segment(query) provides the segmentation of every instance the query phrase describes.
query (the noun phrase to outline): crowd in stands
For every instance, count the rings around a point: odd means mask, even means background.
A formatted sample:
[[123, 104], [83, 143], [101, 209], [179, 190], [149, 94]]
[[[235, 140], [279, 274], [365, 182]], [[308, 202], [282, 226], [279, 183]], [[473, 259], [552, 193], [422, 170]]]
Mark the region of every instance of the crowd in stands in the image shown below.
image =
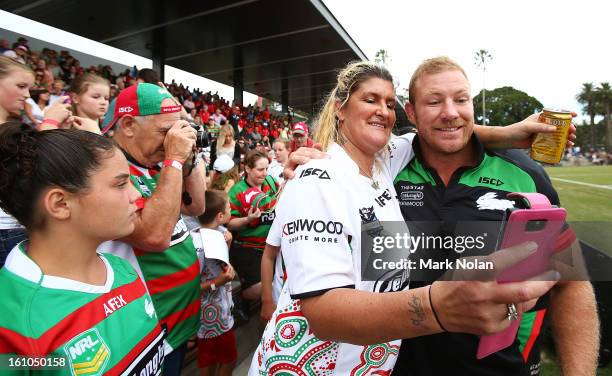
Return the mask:
[[[261, 294], [259, 268], [264, 238], [274, 217], [266, 212], [266, 204], [272, 210], [283, 180], [282, 173], [290, 152], [300, 146], [312, 146], [307, 125], [303, 122], [292, 124], [292, 115], [277, 113], [257, 106], [232, 103], [215, 93], [185, 86], [174, 81], [164, 84], [159, 81], [159, 76], [154, 70], [134, 68], [115, 73], [110, 65], [84, 66], [66, 50], [58, 51], [48, 48], [38, 51], [31, 49], [26, 38], [19, 38], [15, 43], [0, 39], [3, 72], [0, 80], [17, 73], [23, 75], [23, 90], [30, 93], [25, 103], [16, 103], [14, 108], [7, 108], [6, 120], [21, 122], [21, 126], [11, 125], [11, 135], [24, 134], [26, 124], [32, 132], [71, 128], [114, 138], [115, 144], [128, 159], [132, 177], [140, 167], [136, 180], [143, 183], [136, 187], [142, 196], [141, 211], [152, 191], [162, 185], [163, 173], [141, 168], [145, 164], [146, 147], [127, 136], [119, 126], [125, 126], [115, 108], [124, 106], [130, 94], [140, 101], [159, 101], [158, 106], [165, 106], [169, 97], [181, 104], [180, 116], [174, 108], [166, 114], [204, 132], [209, 140], [209, 147], [201, 149], [183, 180], [185, 187], [191, 187], [202, 178], [206, 183], [206, 212], [201, 215], [194, 210], [205, 198], [185, 200], [185, 192], [200, 195], [203, 184], [197, 189], [186, 188], [180, 204], [193, 210], [181, 210], [198, 255], [202, 274], [197, 279], [202, 299], [200, 310], [202, 321], [197, 332], [199, 338], [198, 367], [206, 374], [222, 363], [217, 374], [230, 374], [236, 360], [236, 338], [228, 331], [233, 325], [232, 313], [242, 320], [248, 319], [249, 305], [248, 300], [236, 302], [240, 307], [231, 312], [232, 292], [229, 282], [234, 279], [235, 274], [229, 262], [229, 256], [240, 270], [235, 283], [241, 282], [244, 298], [257, 302]], [[158, 313], [159, 322], [174, 334], [166, 333], [166, 375], [179, 372], [185, 346], [182, 329], [190, 320], [169, 324], [165, 305], [160, 288], [149, 284], [153, 268], [139, 250], [127, 256], [115, 241], [99, 245], [98, 251], [110, 251], [129, 260], [143, 278]], [[3, 229], [3, 248], [0, 254], [1, 267], [12, 248], [11, 240], [17, 243], [32, 233], [32, 229], [20, 227], [10, 206], [2, 215], [12, 226]], [[207, 323], [205, 312], [210, 307], [221, 310], [220, 322]], [[151, 244], [135, 235], [126, 239], [130, 246], [146, 249]], [[184, 293], [181, 311], [187, 314], [192, 293]], [[269, 196], [256, 205], [249, 198], [250, 193]], [[144, 107], [139, 109], [136, 117], [162, 116], [160, 112], [145, 113]], [[164, 253], [176, 252], [177, 247], [184, 247], [185, 238], [179, 243], [172, 243]], [[184, 170], [190, 161], [181, 160], [168, 165]], [[153, 85], [166, 87], [165, 94], [157, 99]], [[208, 163], [200, 178], [197, 158]], [[193, 136], [182, 128], [182, 134], [173, 138], [187, 140]], [[173, 240], [183, 221], [179, 220], [171, 229]], [[254, 234], [259, 240], [255, 245], [243, 242]], [[166, 206], [162, 216], [174, 216]], [[191, 280], [184, 283], [183, 290], [197, 281]], [[223, 239], [220, 246], [215, 240], [215, 233]], [[152, 213], [156, 204], [146, 204]], [[222, 226], [227, 224], [235, 235]], [[168, 256], [170, 265], [177, 261]], [[5, 64], [10, 60], [19, 65]], [[138, 224], [133, 233], [140, 232]], [[167, 219], [173, 224], [175, 217]], [[157, 334], [161, 327], [155, 326]]]
[[[191, 121], [204, 127], [215, 137], [223, 125], [228, 124], [232, 126], [235, 139], [250, 149], [261, 147], [269, 151], [273, 149], [273, 142], [278, 138], [291, 139], [290, 129], [292, 122], [292, 115], [276, 113], [265, 107], [234, 105], [216, 93], [186, 86], [173, 80], [165, 85], [168, 90], [184, 107]], [[66, 50], [58, 51], [48, 48], [37, 51], [31, 49], [26, 38], [21, 37], [12, 44], [7, 40], [0, 40], [0, 54], [27, 65], [35, 72], [35, 84], [31, 89], [32, 101], [28, 104], [34, 108], [35, 116], [41, 117], [43, 112], [33, 105], [43, 101], [45, 106], [53, 104], [60, 96], [71, 91], [72, 85], [76, 78], [86, 73], [92, 73], [105, 79], [110, 83], [109, 100], [114, 99], [121, 90], [137, 83], [139, 70], [135, 67], [116, 73], [110, 65], [101, 65], [85, 67]], [[25, 121], [31, 122], [30, 118]]]

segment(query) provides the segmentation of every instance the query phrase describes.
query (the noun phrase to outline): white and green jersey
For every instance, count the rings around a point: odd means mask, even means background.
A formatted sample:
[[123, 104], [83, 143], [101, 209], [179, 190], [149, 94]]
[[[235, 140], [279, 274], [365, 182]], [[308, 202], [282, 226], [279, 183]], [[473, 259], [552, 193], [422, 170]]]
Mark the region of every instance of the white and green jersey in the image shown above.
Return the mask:
[[[65, 366], [47, 373], [57, 375], [157, 375], [161, 373], [164, 357], [164, 340], [165, 330], [160, 325], [150, 297], [138, 275], [126, 261], [111, 255], [99, 255], [107, 269], [106, 284], [100, 287], [64, 278], [44, 275], [36, 263], [28, 257], [24, 250], [24, 242], [11, 251], [4, 267], [0, 271], [0, 355], [49, 356], [65, 358]], [[16, 374], [29, 374], [24, 370], [15, 370]]]
[[312, 160], [296, 170], [296, 177], [287, 183], [276, 209], [275, 225], [268, 235], [267, 243], [280, 246], [286, 269], [287, 279], [280, 295], [276, 310], [266, 327], [260, 344], [253, 357], [249, 374], [261, 376], [280, 373], [310, 375], [357, 375], [390, 374], [399, 352], [400, 340], [365, 346], [317, 339], [302, 311], [301, 299], [317, 296], [336, 288], [349, 288], [378, 293], [404, 290], [408, 287], [408, 276], [402, 271], [385, 275], [376, 281], [364, 281], [361, 277], [361, 259], [362, 225], [379, 224], [383, 221], [403, 222], [393, 185], [393, 178], [412, 156], [410, 144], [411, 136], [393, 139], [389, 144], [389, 148], [379, 156], [374, 176], [379, 185], [375, 188], [371, 179], [360, 175], [359, 168], [340, 146], [334, 144], [328, 149], [331, 159]]

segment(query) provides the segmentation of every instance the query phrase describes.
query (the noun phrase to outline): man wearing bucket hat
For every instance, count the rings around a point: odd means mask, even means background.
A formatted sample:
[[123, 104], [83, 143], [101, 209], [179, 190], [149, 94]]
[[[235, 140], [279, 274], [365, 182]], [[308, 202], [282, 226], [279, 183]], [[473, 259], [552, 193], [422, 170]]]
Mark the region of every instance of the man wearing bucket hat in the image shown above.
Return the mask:
[[194, 245], [181, 215], [197, 216], [204, 212], [204, 194], [206, 187], [202, 165], [193, 164], [196, 134], [186, 121], [180, 120], [181, 106], [166, 89], [152, 84], [142, 83], [122, 90], [116, 100], [112, 120], [104, 126], [103, 132], [116, 125], [114, 139], [129, 161], [130, 179], [142, 196], [137, 203], [139, 210], [135, 219], [135, 230], [131, 235], [120, 240], [130, 246], [117, 241], [108, 246], [113, 253], [119, 253], [130, 261], [145, 281], [161, 323], [167, 325], [168, 333], [166, 340], [166, 375], [180, 374], [186, 341], [197, 332], [199, 309], [199, 263]]

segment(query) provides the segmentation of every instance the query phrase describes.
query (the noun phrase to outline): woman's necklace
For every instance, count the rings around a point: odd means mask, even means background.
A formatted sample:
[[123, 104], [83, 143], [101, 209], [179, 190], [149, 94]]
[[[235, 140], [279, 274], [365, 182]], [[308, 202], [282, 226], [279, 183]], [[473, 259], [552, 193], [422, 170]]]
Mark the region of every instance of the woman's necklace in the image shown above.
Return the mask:
[[[353, 160], [358, 167], [360, 172], [361, 173], [371, 180], [371, 186], [376, 190], [380, 189], [380, 186], [378, 181], [373, 178], [373, 173], [368, 174], [355, 160]], [[341, 146], [347, 154], [347, 155], [351, 156], [350, 155], [347, 150], [343, 145], [341, 142]]]
[[361, 173], [362, 173], [372, 181], [371, 185], [373, 188], [377, 190], [380, 189], [380, 186], [378, 181], [373, 178], [373, 174], [368, 174], [365, 170], [358, 166]]

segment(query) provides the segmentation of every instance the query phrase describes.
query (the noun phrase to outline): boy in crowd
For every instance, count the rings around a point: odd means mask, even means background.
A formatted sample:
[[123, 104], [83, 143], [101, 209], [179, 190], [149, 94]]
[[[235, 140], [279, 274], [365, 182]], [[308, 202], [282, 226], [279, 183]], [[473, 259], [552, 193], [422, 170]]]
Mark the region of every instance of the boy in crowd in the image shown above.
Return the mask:
[[205, 195], [207, 206], [205, 212], [198, 217], [201, 227], [194, 236], [194, 242], [200, 242], [203, 249], [203, 263], [202, 278], [200, 286], [202, 294], [201, 301], [201, 313], [200, 326], [198, 330], [198, 366], [201, 376], [217, 375], [222, 376], [230, 376], [237, 360], [237, 349], [236, 340], [233, 328], [234, 322], [231, 311], [233, 305], [231, 283], [236, 274], [228, 261], [229, 257], [228, 247], [231, 242], [231, 234], [223, 225], [230, 220], [230, 205], [227, 193], [219, 190], [206, 190]]

